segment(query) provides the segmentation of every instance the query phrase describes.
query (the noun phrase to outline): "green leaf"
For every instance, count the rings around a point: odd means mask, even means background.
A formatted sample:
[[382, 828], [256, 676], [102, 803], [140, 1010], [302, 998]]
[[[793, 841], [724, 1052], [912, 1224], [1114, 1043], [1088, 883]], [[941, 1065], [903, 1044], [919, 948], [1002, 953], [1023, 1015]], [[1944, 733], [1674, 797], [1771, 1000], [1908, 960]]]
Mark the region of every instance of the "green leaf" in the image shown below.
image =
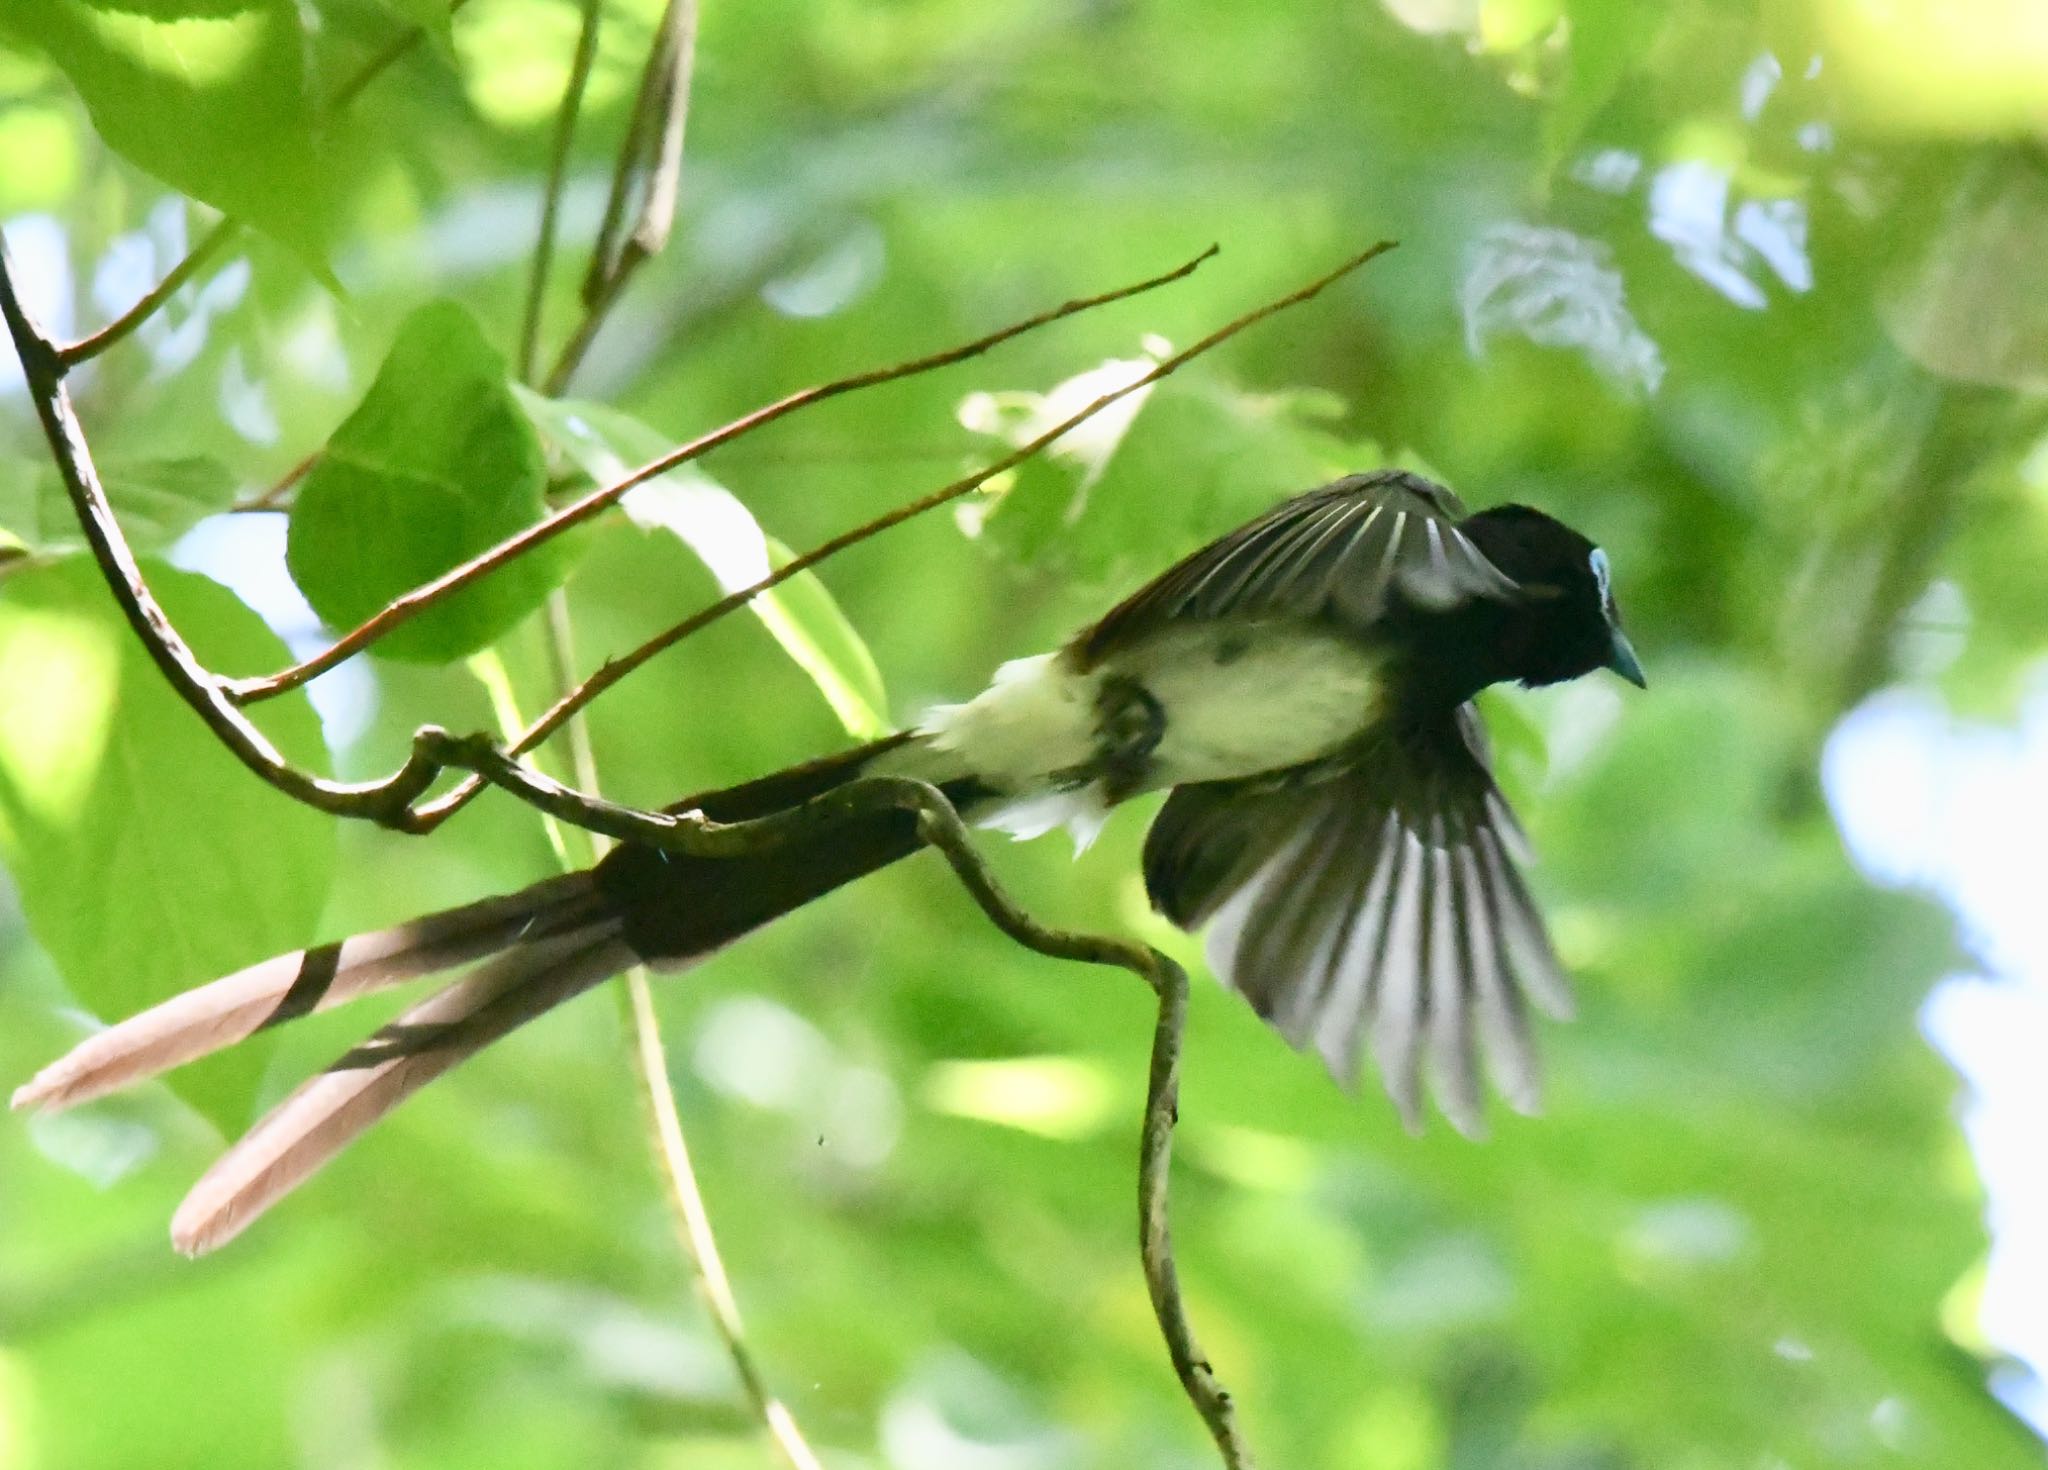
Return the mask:
[[[850, 736], [871, 740], [892, 730], [883, 678], [866, 644], [820, 578], [806, 572], [795, 575], [750, 604], [764, 626], [812, 680]], [[772, 567], [779, 569], [794, 560], [794, 552], [772, 537], [763, 539]]]
[[[819, 579], [806, 571], [753, 599], [749, 607], [788, 655], [806, 672], [849, 733], [867, 739], [891, 729], [883, 680], [865, 643]], [[623, 505], [638, 526], [670, 532], [696, 555], [725, 593], [749, 586], [794, 558], [789, 549], [766, 535], [742, 502], [691, 464], [681, 465], [632, 490]], [[596, 482], [607, 484], [673, 448], [672, 441], [628, 414], [594, 403], [550, 399], [522, 389], [518, 397], [543, 435]]]
[[306, 37], [293, 0], [149, 0], [145, 3], [89, 4], [82, 0], [35, 0], [10, 7], [1, 25], [47, 53], [78, 90], [103, 141], [131, 162], [185, 193], [268, 233], [323, 272], [330, 211], [304, 72]]
[[[237, 483], [224, 466], [209, 457], [190, 456], [104, 461], [99, 466], [104, 489], [132, 549], [143, 553], [166, 548], [201, 520], [230, 507]], [[82, 550], [87, 545], [55, 468], [25, 461], [0, 463], [0, 528], [13, 534], [23, 545], [45, 553]]]
[[[422, 308], [407, 319], [364, 400], [332, 436], [297, 495], [290, 522], [287, 560], [293, 576], [321, 618], [337, 628], [354, 627], [396, 597], [466, 561], [542, 518], [544, 474], [540, 444], [506, 381], [505, 365], [464, 309], [445, 301]], [[516, 560], [409, 621], [373, 647], [382, 657], [439, 664], [463, 657], [494, 641], [541, 603], [566, 572], [568, 554], [559, 538]]]
[[426, 33], [443, 54], [452, 54], [451, 7], [447, 0], [382, 0], [383, 8], [395, 16], [417, 27]]
[[1569, 26], [1565, 69], [1562, 83], [1545, 119], [1543, 131], [1546, 155], [1553, 168], [1564, 161], [1617, 91], [1657, 29], [1658, 11], [1627, 0], [1567, 0], [1565, 11]]
[[[1381, 463], [1377, 446], [1345, 444], [1322, 427], [1343, 405], [1326, 394], [1252, 394], [1200, 377], [1174, 378], [1112, 406], [1109, 413], [1135, 401], [1138, 409], [1106, 424], [1101, 415], [1021, 467], [1011, 483], [981, 516], [978, 530], [1009, 554], [1027, 562], [1047, 558], [1077, 574], [1098, 579], [1121, 573], [1134, 550], [1202, 541], [1244, 522], [1284, 497], [1343, 473]], [[1010, 410], [991, 414], [992, 395], [977, 395], [962, 408], [962, 421], [1011, 445], [1026, 443], [1100, 394], [1099, 374], [1127, 364], [1107, 364], [1040, 395], [1008, 395]], [[1084, 379], [1092, 384], [1084, 393], [1072, 389]]]
[[[0, 850], [18, 887], [29, 926], [81, 1002], [101, 1017], [116, 1019], [245, 964], [306, 943], [318, 919], [335, 865], [333, 823], [279, 794], [244, 769], [172, 690], [130, 630], [89, 558], [75, 557], [11, 574], [0, 588]], [[206, 578], [150, 563], [146, 574], [172, 618], [214, 668], [246, 674], [275, 667], [288, 656], [281, 642], [230, 593]], [[249, 1043], [170, 1076], [173, 1089], [228, 1130], [246, 1121], [268, 1047]], [[292, 760], [322, 770], [327, 762], [310, 704], [296, 693], [265, 708], [265, 729]]]

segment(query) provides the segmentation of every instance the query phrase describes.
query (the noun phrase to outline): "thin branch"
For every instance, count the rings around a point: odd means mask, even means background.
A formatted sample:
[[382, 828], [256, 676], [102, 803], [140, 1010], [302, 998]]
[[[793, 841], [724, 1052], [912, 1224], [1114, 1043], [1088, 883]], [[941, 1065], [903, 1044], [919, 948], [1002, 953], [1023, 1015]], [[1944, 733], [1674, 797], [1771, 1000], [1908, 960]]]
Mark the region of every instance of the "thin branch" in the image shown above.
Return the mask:
[[[1167, 376], [1191, 360], [1268, 317], [1309, 299], [1394, 246], [1383, 240], [1305, 286], [1241, 315], [1182, 351], [1160, 361], [1142, 375], [1102, 395], [1010, 453], [914, 501], [908, 502], [795, 558], [753, 584], [725, 596], [616, 659], [610, 660], [534, 722], [511, 747], [515, 754], [530, 751], [593, 700], [654, 657], [713, 622], [741, 608], [756, 597], [834, 555], [906, 521], [962, 497], [989, 480], [1028, 459], [1112, 403]], [[479, 788], [474, 780], [465, 782], [420, 810], [419, 819], [430, 828], [473, 798]]]
[[646, 138], [653, 127], [655, 110], [665, 104], [660, 79], [672, 73], [673, 63], [670, 50], [680, 0], [668, 0], [645, 59], [628, 122], [617, 151], [606, 200], [580, 290], [581, 299], [588, 310], [598, 308], [606, 284], [617, 275], [623, 238], [622, 230], [635, 175], [647, 153]]
[[535, 372], [546, 287], [552, 263], [560, 203], [577, 121], [594, 60], [600, 24], [602, 0], [582, 0], [581, 26], [569, 76], [557, 118], [521, 330], [518, 362], [522, 381], [531, 382]]
[[[668, 0], [648, 56], [626, 136], [622, 141], [605, 209], [583, 286], [584, 314], [548, 375], [544, 389], [551, 395], [562, 394], [634, 272], [666, 247], [671, 234], [680, 191], [684, 141], [694, 68], [698, 23], [697, 0]], [[640, 200], [631, 228], [621, 236], [628, 193], [644, 168]]]
[[240, 225], [230, 218], [219, 219], [158, 284], [118, 318], [100, 330], [57, 350], [58, 364], [64, 371], [94, 358], [134, 333], [237, 235]]
[[238, 704], [255, 703], [287, 692], [334, 668], [423, 611], [565, 531], [602, 513], [636, 486], [794, 412], [835, 397], [963, 362], [1032, 330], [1088, 310], [1147, 292], [1186, 277], [1218, 251], [1214, 246], [1162, 275], [1089, 297], [1074, 299], [961, 345], [931, 355], [856, 374], [794, 393], [691, 440], [608, 485], [581, 497], [514, 536], [397, 599], [323, 651], [274, 675], [230, 681], [228, 695]]
[[1228, 1470], [1252, 1470], [1253, 1460], [1237, 1426], [1233, 1401], [1201, 1350], [1186, 1315], [1168, 1224], [1172, 1135], [1178, 1119], [1178, 1080], [1188, 1001], [1186, 971], [1156, 948], [1110, 937], [1053, 929], [1041, 924], [999, 890], [956, 811], [936, 788], [926, 788], [930, 795], [917, 801], [920, 834], [943, 852], [960, 881], [994, 923], [1008, 936], [1040, 954], [1084, 962], [1120, 966], [1143, 978], [1155, 994], [1158, 1008], [1148, 1069], [1148, 1087], [1141, 1131], [1139, 1178], [1140, 1256], [1151, 1302], [1178, 1379], [1216, 1443]]
[[4, 239], [0, 239], [0, 307], [58, 472], [87, 543], [125, 617], [173, 688], [244, 765], [285, 794], [325, 812], [409, 824], [409, 805], [425, 792], [439, 769], [415, 757], [387, 781], [366, 786], [326, 782], [292, 766], [261, 731], [223, 695], [219, 680], [199, 662], [154, 598], [111, 510], [66, 388], [62, 360], [17, 296]]
[[542, 387], [548, 396], [562, 396], [616, 301], [642, 259], [636, 246], [629, 241], [620, 259], [620, 265], [597, 285], [595, 297], [587, 299], [586, 308], [550, 370]]
[[[687, 1147], [646, 968], [637, 964], [620, 977], [624, 1017], [631, 1035], [634, 1070], [654, 1161], [661, 1176], [673, 1225], [696, 1293], [713, 1321], [756, 1418], [791, 1470], [822, 1470], [788, 1407], [770, 1391], [746, 1340], [737, 1305]], [[573, 684], [574, 642], [566, 595], [557, 590], [548, 600], [545, 644], [554, 682], [563, 690]], [[601, 785], [585, 718], [569, 723], [570, 757], [576, 784], [583, 792], [600, 795]], [[579, 827], [587, 841], [588, 859], [594, 862], [611, 844], [605, 835]], [[511, 726], [522, 722], [516, 710], [509, 710]], [[551, 825], [562, 825], [554, 814], [542, 814]]]
[[[138, 302], [109, 325], [56, 351], [60, 369], [67, 370], [100, 355], [134, 333], [240, 232], [241, 224], [232, 218], [223, 218]], [[425, 28], [416, 25], [397, 36], [338, 88], [328, 105], [330, 113], [348, 105], [382, 73], [411, 50], [426, 34]], [[460, 10], [467, 0], [450, 0], [450, 13]]]
[[669, 54], [662, 82], [661, 130], [630, 240], [642, 260], [658, 255], [666, 248], [672, 233], [679, 200], [685, 136], [692, 92], [699, 17], [697, 0], [671, 0], [663, 20], [663, 43]]
[[267, 488], [249, 499], [237, 502], [231, 509], [239, 512], [272, 511], [284, 508], [287, 496], [312, 469], [321, 456], [317, 450], [300, 459]]
[[1250, 1470], [1254, 1462], [1237, 1426], [1233, 1402], [1204, 1355], [1186, 1316], [1169, 1229], [1171, 1138], [1177, 1119], [1179, 1070], [1188, 994], [1185, 971], [1152, 947], [1113, 937], [1056, 929], [1039, 923], [1001, 890], [954, 807], [934, 785], [902, 777], [865, 777], [782, 813], [754, 820], [720, 824], [695, 811], [678, 814], [643, 812], [571, 789], [519, 764], [516, 757], [482, 737], [457, 737], [429, 728], [417, 737], [422, 748], [449, 767], [460, 767], [560, 820], [618, 839], [695, 856], [744, 857], [827, 836], [850, 816], [890, 809], [916, 813], [920, 837], [941, 851], [965, 889], [1002, 932], [1034, 952], [1057, 958], [1124, 968], [1146, 980], [1158, 1002], [1140, 1147], [1139, 1192], [1140, 1256], [1150, 1298], [1181, 1387], [1211, 1433], [1229, 1470]]
[[[428, 36], [427, 26], [415, 25], [410, 29], [395, 36], [363, 65], [356, 73], [339, 85], [328, 101], [326, 111], [330, 114], [348, 106], [374, 81]], [[448, 8], [451, 16], [462, 9], [469, 0], [449, 0]]]
[[646, 969], [636, 966], [625, 975], [640, 1090], [651, 1120], [657, 1157], [695, 1285], [740, 1379], [743, 1391], [780, 1455], [793, 1470], [821, 1470], [820, 1463], [788, 1409], [767, 1384], [747, 1342], [736, 1299], [722, 1261], [703, 1196], [693, 1170], [667, 1068], [667, 1061]]
[[[405, 764], [381, 782], [346, 784], [323, 780], [291, 766], [237, 706], [304, 682], [347, 655], [323, 656], [271, 680], [227, 681], [203, 668], [156, 602], [112, 514], [67, 393], [56, 349], [42, 334], [16, 295], [4, 241], [0, 239], [0, 304], [57, 467], [95, 560], [129, 623], [173, 687], [233, 755], [268, 784], [318, 810], [414, 833], [430, 831], [475, 795], [481, 784], [472, 777], [432, 804], [414, 807], [451, 762], [441, 757], [452, 737], [431, 726], [418, 731]], [[1033, 326], [1185, 276], [1214, 249], [1162, 277], [1067, 305], [933, 358], [880, 370], [791, 396], [665, 456], [619, 483], [582, 500], [467, 567], [488, 571], [509, 547], [586, 517], [653, 474], [808, 402], [970, 356]], [[1391, 246], [1383, 242], [1294, 293], [1249, 312], [1151, 370], [1144, 378], [1095, 402], [1032, 444], [968, 479], [825, 544], [775, 576], [714, 606], [665, 636], [664, 647], [800, 569], [967, 490], [1038, 449], [1122, 394], [1155, 380], [1263, 318], [1309, 298]], [[618, 678], [603, 669], [530, 726], [515, 750], [531, 749]], [[645, 840], [638, 829], [612, 835]]]

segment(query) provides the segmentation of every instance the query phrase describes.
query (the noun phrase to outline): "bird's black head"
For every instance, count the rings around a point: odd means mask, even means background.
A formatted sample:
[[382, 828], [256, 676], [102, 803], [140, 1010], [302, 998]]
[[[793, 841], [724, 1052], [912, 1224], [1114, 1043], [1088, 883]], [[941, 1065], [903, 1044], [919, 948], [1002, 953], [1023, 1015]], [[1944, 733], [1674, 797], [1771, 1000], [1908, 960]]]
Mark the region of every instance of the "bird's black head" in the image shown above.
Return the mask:
[[1606, 667], [1641, 688], [1646, 684], [1638, 660], [1622, 629], [1604, 553], [1585, 537], [1542, 512], [1512, 503], [1473, 514], [1460, 523], [1460, 528], [1499, 570], [1519, 585], [1525, 597], [1521, 612], [1504, 631], [1505, 676], [1529, 686], [1554, 684]]

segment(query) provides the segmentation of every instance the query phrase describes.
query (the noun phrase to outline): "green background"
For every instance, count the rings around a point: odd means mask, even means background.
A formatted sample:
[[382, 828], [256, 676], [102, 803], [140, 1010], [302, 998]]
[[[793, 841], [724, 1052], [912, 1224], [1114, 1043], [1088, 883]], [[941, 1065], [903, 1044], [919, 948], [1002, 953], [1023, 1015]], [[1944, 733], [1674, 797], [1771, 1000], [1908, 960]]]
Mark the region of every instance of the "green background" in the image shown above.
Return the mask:
[[[1968, 954], [1939, 905], [1859, 876], [1819, 789], [1822, 744], [1848, 710], [1900, 683], [1992, 727], [2014, 720], [2047, 639], [2048, 415], [2048, 42], [2026, 4], [1568, 0], [705, 2], [675, 243], [636, 278], [572, 384], [585, 433], [508, 387], [551, 133], [578, 21], [563, 0], [474, 0], [443, 27], [424, 1], [12, 0], [0, 5], [0, 206], [19, 273], [52, 328], [80, 333], [118, 314], [224, 209], [250, 227], [138, 334], [73, 375], [80, 412], [137, 549], [157, 555], [333, 438], [288, 538], [311, 604], [341, 618], [531, 518], [539, 500], [808, 383], [918, 354], [1223, 247], [1190, 281], [1031, 336], [960, 367], [835, 401], [716, 454], [633, 517], [615, 513], [321, 690], [329, 752], [301, 695], [259, 715], [295, 755], [348, 777], [390, 770], [417, 723], [490, 728], [493, 681], [529, 711], [553, 695], [539, 600], [564, 585], [583, 669], [683, 616], [786, 546], [803, 549], [993, 457], [1058, 384], [1201, 334], [1384, 236], [1400, 249], [1166, 382], [1117, 438], [1046, 460], [828, 564], [763, 615], [720, 622], [598, 703], [591, 728], [607, 793], [647, 805], [807, 756], [976, 688], [997, 662], [1047, 648], [1157, 567], [1294, 488], [1389, 461], [1434, 472], [1476, 504], [1535, 501], [1605, 545], [1651, 691], [1601, 681], [1487, 701], [1504, 776], [1543, 858], [1536, 878], [1582, 998], [1576, 1025], [1545, 1028], [1547, 1116], [1494, 1115], [1491, 1141], [1404, 1136], [1374, 1085], [1347, 1095], [1199, 974], [1182, 1109], [1175, 1228], [1194, 1320], [1267, 1467], [1728, 1470], [2039, 1465], [2042, 1445], [1986, 1391], [1996, 1355], [1976, 1327], [1984, 1201], [1955, 1114], [1959, 1082], [1915, 1027], [1920, 1003]], [[326, 1016], [191, 1076], [52, 1121], [0, 1120], [0, 1467], [771, 1465], [687, 1282], [650, 1162], [617, 1004], [584, 999], [433, 1087], [222, 1255], [189, 1265], [164, 1242], [168, 1212], [229, 1134], [378, 1018]], [[1156, 1339], [1134, 1253], [1134, 1158], [1150, 1005], [1129, 976], [1031, 958], [998, 937], [928, 856], [838, 896], [658, 991], [678, 1097], [758, 1358], [829, 1465], [958, 1470], [1213, 1464]], [[273, 951], [536, 880], [558, 862], [538, 820], [496, 797], [420, 841], [298, 811], [220, 756], [132, 647], [77, 549], [19, 385], [0, 387], [0, 766], [0, 1079], [10, 1086], [106, 1016]], [[282, 582], [283, 516], [212, 519], [156, 581], [202, 658], [244, 674], [285, 657], [241, 600]], [[606, 0], [543, 340], [559, 343], [656, 15], [648, 0]], [[1088, 853], [987, 841], [999, 873], [1041, 917], [1197, 950], [1145, 914], [1131, 811]], [[423, 15], [438, 32], [343, 109], [328, 101], [363, 62]], [[311, 613], [265, 609], [286, 637], [311, 635]]]

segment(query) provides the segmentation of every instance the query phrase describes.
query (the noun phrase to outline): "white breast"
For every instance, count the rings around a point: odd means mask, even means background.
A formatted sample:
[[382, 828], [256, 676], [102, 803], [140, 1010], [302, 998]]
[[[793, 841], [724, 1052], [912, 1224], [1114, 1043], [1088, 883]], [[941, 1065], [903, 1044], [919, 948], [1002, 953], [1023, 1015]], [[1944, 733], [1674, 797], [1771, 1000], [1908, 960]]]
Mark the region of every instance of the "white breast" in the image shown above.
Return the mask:
[[1102, 673], [1134, 677], [1161, 704], [1166, 731], [1154, 756], [1157, 786], [1238, 778], [1301, 764], [1331, 754], [1357, 734], [1369, 717], [1377, 688], [1378, 662], [1351, 640], [1306, 624], [1271, 622], [1260, 624], [1192, 624], [1163, 630], [1111, 659]]
[[1354, 737], [1370, 717], [1378, 680], [1378, 662], [1351, 640], [1301, 623], [1269, 622], [1260, 624], [1188, 624], [1161, 630], [1083, 674], [1064, 654], [1049, 654], [1005, 663], [984, 692], [965, 704], [934, 708], [919, 725], [926, 738], [876, 767], [941, 781], [970, 773], [1012, 798], [983, 819], [1022, 838], [1065, 825], [1084, 846], [1105, 817], [1108, 803], [1099, 785], [1072, 781], [1098, 758], [1099, 699], [1107, 681], [1133, 680], [1159, 704], [1165, 729], [1151, 756], [1150, 788], [1245, 777], [1310, 762], [1333, 753]]

